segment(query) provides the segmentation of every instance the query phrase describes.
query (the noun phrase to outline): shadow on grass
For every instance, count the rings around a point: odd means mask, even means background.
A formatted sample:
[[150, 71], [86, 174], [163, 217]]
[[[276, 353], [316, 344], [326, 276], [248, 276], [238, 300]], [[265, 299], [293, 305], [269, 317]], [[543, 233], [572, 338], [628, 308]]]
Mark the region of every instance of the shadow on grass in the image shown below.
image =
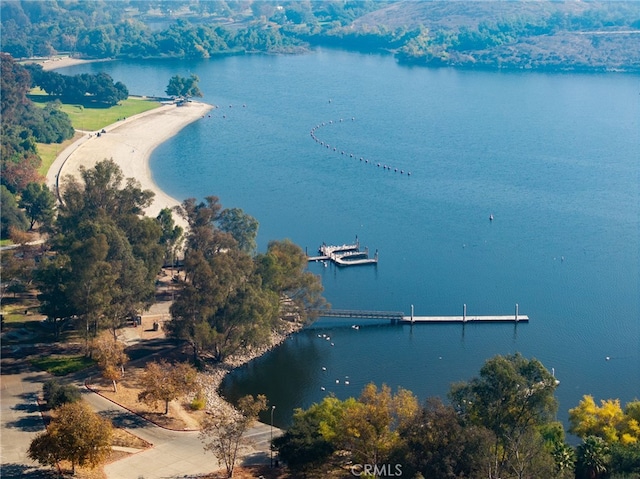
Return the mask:
[[82, 106], [83, 108], [100, 109], [109, 109], [112, 105], [101, 103], [96, 102], [89, 99], [72, 99], [60, 97], [49, 95], [43, 94], [45, 95], [27, 95], [28, 98], [35, 103], [46, 104], [58, 100], [65, 104], [75, 106]]

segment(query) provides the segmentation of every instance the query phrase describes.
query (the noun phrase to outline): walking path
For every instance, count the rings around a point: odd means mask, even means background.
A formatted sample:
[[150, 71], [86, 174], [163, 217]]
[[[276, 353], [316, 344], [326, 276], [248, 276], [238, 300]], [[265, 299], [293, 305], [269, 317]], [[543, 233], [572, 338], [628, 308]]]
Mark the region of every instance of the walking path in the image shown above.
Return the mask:
[[27, 451], [32, 440], [39, 433], [45, 430], [36, 400], [38, 394], [42, 387], [42, 383], [49, 377], [45, 373], [21, 372], [17, 374], [3, 374], [0, 391], [0, 477], [38, 477], [37, 471], [41, 469], [39, 465], [27, 458]]
[[[118, 479], [127, 478], [163, 479], [177, 477], [189, 477], [209, 473], [222, 468], [212, 453], [205, 451], [199, 437], [199, 432], [187, 431], [169, 431], [153, 424], [117, 405], [99, 395], [85, 390], [83, 397], [94, 409], [110, 419], [117, 426], [151, 443], [153, 447], [110, 464], [104, 468], [108, 478]], [[270, 426], [258, 422], [246, 435], [254, 444], [250, 446], [245, 446], [240, 450], [241, 464], [250, 464], [269, 463]]]
[[189, 124], [203, 118], [214, 106], [198, 102], [190, 102], [183, 106], [166, 105], [136, 115], [117, 122], [104, 128], [105, 133], [98, 136], [94, 134], [86, 134], [59, 154], [47, 173], [47, 184], [56, 194], [63, 191], [65, 178], [69, 175], [80, 178], [80, 167], [91, 168], [98, 162], [110, 158], [119, 165], [125, 178], [134, 178], [139, 181], [142, 188], [152, 190], [155, 194], [152, 205], [145, 211], [147, 215], [155, 217], [162, 208], [180, 205], [180, 201], [166, 194], [154, 183], [148, 161], [154, 149]]
[[[223, 467], [211, 452], [205, 452], [198, 432], [173, 431], [161, 428], [82, 386], [86, 372], [77, 374], [72, 382], [81, 387], [83, 399], [91, 405], [92, 409], [111, 420], [116, 427], [120, 427], [152, 444], [153, 446], [105, 466], [106, 476], [111, 479], [140, 478], [159, 479], [191, 477], [210, 473]], [[42, 468], [27, 457], [26, 452], [34, 436], [45, 429], [35, 400], [43, 384], [50, 376], [46, 373], [25, 371], [17, 374], [2, 375], [2, 385], [0, 391], [1, 414], [0, 419], [0, 454], [1, 462], [0, 477], [37, 477]], [[251, 440], [251, 445], [243, 446], [240, 451], [238, 464], [268, 464], [270, 459], [270, 448], [271, 426], [257, 422], [246, 434], [246, 438]], [[281, 433], [279, 429], [273, 428], [274, 436]]]

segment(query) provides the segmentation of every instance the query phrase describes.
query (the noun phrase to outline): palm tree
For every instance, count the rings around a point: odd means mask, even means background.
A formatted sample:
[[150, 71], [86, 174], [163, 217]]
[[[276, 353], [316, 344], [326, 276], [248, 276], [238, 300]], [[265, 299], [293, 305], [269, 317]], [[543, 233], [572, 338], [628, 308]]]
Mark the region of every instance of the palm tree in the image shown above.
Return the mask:
[[595, 436], [589, 436], [584, 439], [582, 444], [577, 447], [577, 458], [576, 477], [587, 479], [597, 479], [603, 476], [607, 471], [610, 459], [610, 454], [609, 447], [602, 438]]

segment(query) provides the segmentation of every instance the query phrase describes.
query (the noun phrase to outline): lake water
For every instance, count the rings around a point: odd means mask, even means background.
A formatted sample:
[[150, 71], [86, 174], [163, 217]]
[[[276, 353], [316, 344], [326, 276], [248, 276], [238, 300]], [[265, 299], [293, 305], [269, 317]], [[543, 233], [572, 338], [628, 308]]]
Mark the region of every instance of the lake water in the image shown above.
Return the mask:
[[[275, 423], [285, 425], [295, 407], [307, 407], [332, 391], [340, 398], [357, 395], [368, 381], [409, 388], [421, 398], [446, 394], [451, 383], [472, 378], [490, 356], [517, 352], [541, 360], [559, 379], [560, 420], [585, 394], [628, 401], [640, 397], [640, 79], [639, 75], [593, 74], [500, 73], [400, 67], [391, 57], [322, 50], [302, 56], [241, 56], [194, 62], [152, 61], [103, 63], [65, 69], [63, 73], [104, 70], [125, 83], [133, 94], [162, 95], [171, 75], [198, 74], [205, 101], [220, 107], [157, 149], [150, 164], [156, 181], [165, 191], [179, 199], [217, 194], [225, 207], [240, 207], [260, 221], [259, 248], [264, 251], [269, 240], [288, 238], [313, 253], [321, 243], [343, 243], [355, 240], [380, 253], [379, 265], [341, 269], [311, 263], [310, 269], [322, 277], [327, 300], [336, 308], [410, 311], [413, 303], [417, 315], [460, 315], [465, 303], [469, 315], [511, 314], [516, 306], [532, 320], [527, 324], [504, 324], [393, 326], [380, 322], [355, 330], [348, 321], [325, 319], [287, 340], [282, 346], [229, 376], [224, 389], [231, 398], [246, 393], [264, 393], [276, 407]], [[317, 125], [316, 136], [331, 146], [327, 148], [311, 139], [310, 130]]]

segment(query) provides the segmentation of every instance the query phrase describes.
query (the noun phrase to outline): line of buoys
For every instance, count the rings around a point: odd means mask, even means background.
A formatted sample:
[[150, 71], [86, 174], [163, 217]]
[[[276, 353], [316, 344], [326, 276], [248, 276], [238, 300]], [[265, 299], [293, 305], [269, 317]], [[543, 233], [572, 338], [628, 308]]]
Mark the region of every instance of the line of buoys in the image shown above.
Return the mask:
[[[310, 135], [314, 141], [322, 146], [326, 146], [327, 149], [331, 149], [331, 145], [320, 140], [316, 135], [316, 130], [327, 125], [331, 125], [335, 122], [332, 119], [327, 122], [323, 122], [318, 124], [310, 130]], [[399, 169], [396, 167], [392, 167], [384, 164], [382, 169], [391, 171], [393, 169], [395, 173], [399, 171], [403, 176], [405, 173], [404, 169]], [[360, 156], [358, 161], [368, 164], [370, 160], [361, 156]], [[348, 153], [350, 158], [356, 158], [357, 156], [352, 153]], [[343, 155], [347, 154], [344, 150], [340, 150], [340, 154]], [[381, 165], [380, 161], [375, 165], [378, 167], [382, 166]], [[411, 172], [407, 171], [407, 176], [411, 176]], [[334, 145], [333, 151], [337, 152], [337, 149]], [[344, 121], [341, 117], [338, 122], [342, 122]], [[355, 117], [352, 117], [351, 120], [355, 122]]]

